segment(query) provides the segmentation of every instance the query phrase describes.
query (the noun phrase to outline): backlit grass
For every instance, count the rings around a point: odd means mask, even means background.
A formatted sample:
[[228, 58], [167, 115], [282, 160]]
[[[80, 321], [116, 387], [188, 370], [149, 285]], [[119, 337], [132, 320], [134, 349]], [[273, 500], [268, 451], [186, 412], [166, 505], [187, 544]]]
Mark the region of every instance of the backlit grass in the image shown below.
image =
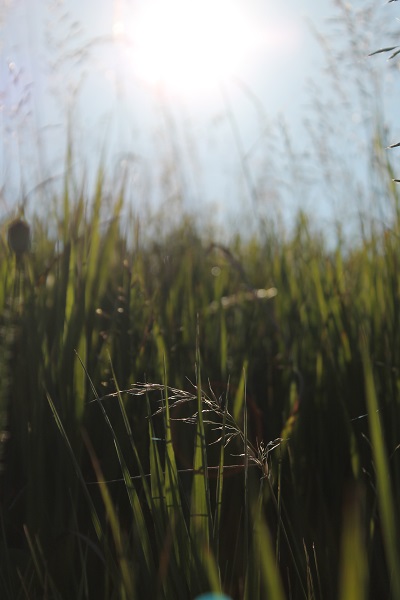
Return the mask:
[[224, 591], [234, 598], [399, 598], [398, 553], [400, 339], [399, 223], [387, 231], [374, 231], [355, 247], [327, 249], [302, 215], [293, 234], [284, 241], [269, 233], [257, 240], [237, 239], [228, 247], [200, 232], [190, 220], [152, 240], [132, 218], [127, 239], [122, 189], [107, 216], [100, 172], [95, 200], [89, 216], [84, 195], [72, 202], [66, 188], [63, 215], [55, 222], [34, 218], [30, 222], [32, 245], [16, 257], [7, 246], [5, 230], [0, 259], [1, 369], [1, 559], [0, 584], [1, 598], [158, 598], [187, 600], [206, 590]]

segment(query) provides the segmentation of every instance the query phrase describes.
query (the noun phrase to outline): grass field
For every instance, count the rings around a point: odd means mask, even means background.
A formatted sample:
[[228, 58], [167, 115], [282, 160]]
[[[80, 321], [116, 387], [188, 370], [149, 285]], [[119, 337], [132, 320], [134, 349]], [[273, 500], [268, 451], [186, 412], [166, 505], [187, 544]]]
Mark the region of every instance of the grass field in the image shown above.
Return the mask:
[[[398, 526], [400, 499], [400, 242], [400, 221], [397, 216], [390, 229], [365, 228], [361, 242], [349, 248], [338, 241], [334, 250], [325, 246], [322, 234], [311, 233], [306, 216], [300, 215], [293, 233], [281, 239], [272, 229], [256, 240], [237, 237], [227, 247], [198, 229], [188, 217], [172, 229], [151, 236], [141, 221], [126, 217], [123, 191], [107, 202], [101, 171], [94, 200], [65, 187], [60, 209], [46, 220], [30, 218], [31, 247], [25, 247], [27, 228], [21, 227], [16, 240], [5, 226], [0, 253], [0, 417], [1, 421], [0, 588], [2, 599], [190, 599], [207, 590], [223, 591], [235, 599], [400, 599]], [[392, 199], [399, 207], [397, 192], [392, 187]]]

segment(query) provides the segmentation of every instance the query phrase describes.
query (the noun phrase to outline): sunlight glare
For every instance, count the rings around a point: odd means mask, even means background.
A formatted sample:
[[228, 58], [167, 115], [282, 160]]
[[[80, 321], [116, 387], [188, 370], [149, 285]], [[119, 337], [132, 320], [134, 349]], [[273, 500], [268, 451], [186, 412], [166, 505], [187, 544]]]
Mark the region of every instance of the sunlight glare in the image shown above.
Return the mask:
[[234, 0], [149, 0], [138, 13], [129, 25], [116, 21], [113, 28], [114, 35], [119, 36], [125, 35], [130, 41], [130, 61], [136, 76], [150, 84], [161, 84], [177, 92], [205, 91], [216, 86], [221, 80], [234, 74], [239, 74], [241, 69], [261, 44], [261, 35], [256, 25]]

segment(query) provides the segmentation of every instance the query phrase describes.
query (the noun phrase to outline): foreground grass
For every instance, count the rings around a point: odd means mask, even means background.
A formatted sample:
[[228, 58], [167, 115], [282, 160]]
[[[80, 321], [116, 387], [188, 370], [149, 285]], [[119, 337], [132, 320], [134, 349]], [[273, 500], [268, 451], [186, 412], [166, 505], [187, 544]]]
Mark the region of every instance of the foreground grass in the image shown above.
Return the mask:
[[129, 237], [121, 226], [122, 192], [104, 220], [104, 190], [100, 175], [91, 216], [87, 216], [84, 197], [71, 207], [66, 189], [63, 214], [55, 224], [38, 219], [31, 223], [33, 248], [16, 259], [4, 241], [0, 256], [1, 374], [1, 478], [0, 589], [2, 598], [192, 598], [206, 590], [224, 591], [234, 598], [361, 598], [400, 598], [398, 542], [400, 397], [400, 322], [399, 229], [368, 234], [356, 248], [327, 251], [321, 238], [312, 234], [303, 216], [290, 239], [280, 241], [272, 232], [259, 241], [237, 240], [228, 248], [202, 236], [189, 221], [152, 241], [142, 236], [139, 225], [132, 220]]

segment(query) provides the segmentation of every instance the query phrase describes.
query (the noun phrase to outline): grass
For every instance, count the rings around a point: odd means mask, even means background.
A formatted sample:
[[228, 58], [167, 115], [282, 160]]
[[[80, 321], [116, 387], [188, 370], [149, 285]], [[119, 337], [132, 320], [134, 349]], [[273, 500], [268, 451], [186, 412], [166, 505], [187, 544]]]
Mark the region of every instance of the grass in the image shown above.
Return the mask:
[[374, 228], [354, 247], [326, 248], [321, 237], [311, 232], [306, 216], [300, 216], [292, 235], [280, 240], [271, 232], [252, 240], [237, 237], [228, 248], [198, 230], [189, 219], [152, 239], [132, 218], [127, 236], [123, 227], [124, 194], [123, 187], [109, 206], [105, 198], [103, 173], [99, 169], [96, 196], [89, 213], [87, 197], [65, 186], [62, 215], [53, 222], [31, 217], [31, 248], [17, 257], [8, 249], [5, 232], [0, 251], [1, 437], [0, 586], [2, 598], [130, 598], [188, 599], [208, 590], [228, 593], [234, 598], [347, 599], [400, 598], [397, 531], [399, 498], [399, 399], [400, 337], [399, 222], [383, 232]]
[[[330, 132], [337, 131], [338, 107], [324, 106], [323, 95], [317, 91], [311, 136], [321, 172], [335, 201], [352, 187], [361, 212], [378, 176], [380, 192], [373, 199], [381, 216], [393, 215], [386, 230], [362, 220], [360, 240], [349, 247], [339, 238], [335, 248], [325, 246], [323, 231], [314, 231], [303, 213], [291, 234], [278, 233], [261, 218], [258, 238], [235, 237], [227, 246], [185, 217], [172, 227], [165, 227], [162, 214], [153, 229], [129, 215], [123, 182], [110, 200], [104, 171], [100, 167], [93, 199], [67, 179], [51, 217], [30, 216], [31, 247], [18, 237], [28, 229], [19, 219], [3, 227], [0, 254], [0, 596], [7, 600], [23, 598], [123, 598], [190, 599], [205, 591], [225, 592], [235, 599], [350, 599], [400, 598], [398, 529], [400, 489], [399, 471], [399, 208], [396, 176], [383, 145], [383, 125], [371, 145], [372, 176], [361, 193], [352, 167], [334, 152], [343, 153]], [[351, 53], [372, 42], [354, 28], [361, 16], [345, 7]], [[296, 194], [302, 196], [302, 173], [287, 135], [285, 151]], [[338, 83], [349, 85], [346, 48], [330, 71]], [[260, 211], [259, 199], [246, 166], [244, 175], [255, 210]], [[363, 89], [366, 79], [358, 60], [353, 84]], [[233, 116], [230, 121], [243, 166], [244, 159]]]
[[[318, 165], [318, 175], [327, 182], [326, 197], [336, 202], [343, 196], [350, 207], [387, 219], [386, 229], [360, 216], [360, 239], [347, 247], [339, 236], [335, 248], [324, 244], [324, 231], [312, 229], [306, 215], [301, 213], [291, 234], [270, 225], [261, 207], [271, 191], [255, 189], [226, 92], [223, 100], [242, 165], [252, 206], [260, 220], [258, 237], [237, 236], [227, 245], [183, 215], [172, 227], [164, 226], [167, 209], [152, 226], [130, 216], [123, 180], [110, 197], [105, 170], [99, 167], [93, 198], [66, 177], [64, 187], [48, 217], [33, 215], [5, 224], [0, 236], [0, 597], [6, 599], [127, 599], [188, 600], [205, 591], [223, 592], [238, 600], [334, 600], [400, 599], [398, 526], [400, 499], [400, 287], [399, 264], [400, 206], [396, 171], [388, 158], [383, 121], [376, 115], [379, 86], [362, 61], [368, 52], [373, 53], [371, 31], [379, 35], [369, 9], [351, 10], [340, 1], [342, 16], [339, 36], [344, 45], [337, 58], [330, 53], [328, 70], [335, 83], [328, 92], [316, 89], [306, 146], [310, 162], [299, 163], [284, 125], [278, 137], [285, 140], [285, 176], [279, 181], [278, 170], [266, 174], [282, 190], [292, 172], [292, 193], [307, 203], [306, 181]], [[361, 151], [368, 161], [365, 180], [355, 173]], [[343, 113], [344, 127], [337, 127], [344, 96], [351, 99], [351, 113]], [[356, 134], [348, 124], [357, 113], [364, 115]], [[66, 173], [72, 173], [72, 146], [68, 147]], [[277, 159], [277, 149], [268, 146], [269, 166]], [[358, 146], [365, 133], [369, 152]], [[351, 151], [357, 155], [357, 163], [350, 163]], [[345, 128], [350, 143], [343, 145]]]

